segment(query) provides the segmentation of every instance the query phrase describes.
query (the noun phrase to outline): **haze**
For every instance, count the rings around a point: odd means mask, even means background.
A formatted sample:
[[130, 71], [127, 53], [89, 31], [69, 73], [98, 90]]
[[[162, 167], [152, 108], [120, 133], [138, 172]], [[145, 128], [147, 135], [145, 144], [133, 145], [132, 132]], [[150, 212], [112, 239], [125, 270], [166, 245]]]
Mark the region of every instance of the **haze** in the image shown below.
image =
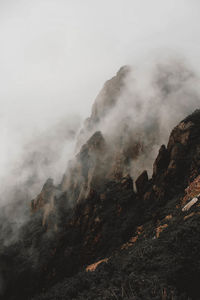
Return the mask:
[[0, 52], [0, 134], [1, 138], [0, 161], [0, 177], [5, 175], [7, 168], [21, 157], [23, 146], [32, 138], [61, 120], [69, 118], [84, 118], [89, 115], [91, 106], [95, 98], [105, 81], [114, 75], [121, 66], [126, 64], [145, 63], [153, 56], [167, 55], [174, 55], [186, 59], [198, 73], [200, 68], [199, 55], [200, 51], [199, 34], [200, 30], [199, 15], [200, 3], [196, 0], [170, 0], [166, 1], [158, 0], [110, 0], [106, 1], [88, 0], [17, 0], [0, 0], [0, 39], [1, 43]]

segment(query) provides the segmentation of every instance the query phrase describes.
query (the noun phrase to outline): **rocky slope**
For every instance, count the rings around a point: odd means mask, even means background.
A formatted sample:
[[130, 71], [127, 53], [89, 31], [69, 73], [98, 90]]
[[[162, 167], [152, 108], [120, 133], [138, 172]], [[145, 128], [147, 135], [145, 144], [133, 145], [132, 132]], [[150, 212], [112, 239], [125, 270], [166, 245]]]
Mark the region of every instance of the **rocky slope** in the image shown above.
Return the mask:
[[[80, 234], [78, 239], [79, 257], [79, 266], [82, 265], [81, 270], [74, 276], [64, 280], [55, 285], [51, 290], [40, 295], [36, 299], [145, 299], [199, 299], [200, 295], [199, 284], [200, 267], [199, 243], [200, 207], [198, 198], [200, 193], [200, 180], [198, 175], [200, 166], [200, 110], [185, 119], [172, 131], [167, 148], [162, 145], [154, 165], [153, 179], [148, 180], [145, 172], [137, 179], [138, 193], [133, 192], [132, 178], [128, 177], [123, 178], [117, 182], [108, 181], [103, 189], [104, 193], [98, 190], [85, 201], [77, 205], [71, 226], [77, 228]], [[190, 202], [196, 196], [198, 201], [188, 209], [184, 209], [186, 203]]]
[[56, 187], [52, 179], [48, 179], [39, 195], [31, 203], [31, 215], [29, 221], [21, 228], [18, 241], [11, 245], [1, 244], [0, 256], [1, 299], [143, 299], [200, 299], [199, 283], [200, 273], [200, 207], [199, 202], [200, 188], [200, 110], [197, 110], [182, 121], [172, 130], [167, 146], [162, 145], [153, 165], [152, 177], [146, 171], [141, 169], [141, 161], [158, 144], [158, 120], [150, 117], [151, 123], [143, 128], [139, 126], [133, 127], [126, 114], [122, 118], [116, 119], [113, 129], [108, 133], [103, 126], [106, 122], [107, 114], [114, 116], [118, 102], [122, 101], [121, 94], [126, 87], [125, 80], [130, 68], [125, 67], [121, 69], [113, 79], [107, 83], [94, 104], [91, 116], [87, 121], [78, 138], [77, 149], [81, 148], [73, 161], [69, 162], [66, 172], [61, 183]]

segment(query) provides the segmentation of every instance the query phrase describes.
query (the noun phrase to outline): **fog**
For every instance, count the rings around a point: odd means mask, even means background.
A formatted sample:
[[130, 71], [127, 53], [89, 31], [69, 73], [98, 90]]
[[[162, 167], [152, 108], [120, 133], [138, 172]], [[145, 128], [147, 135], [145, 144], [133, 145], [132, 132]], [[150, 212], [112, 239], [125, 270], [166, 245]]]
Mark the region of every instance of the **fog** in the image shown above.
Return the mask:
[[30, 150], [30, 145], [34, 145], [30, 151], [36, 150], [40, 152], [41, 136], [45, 136], [42, 148], [43, 153], [48, 152], [44, 146], [49, 144], [48, 139], [55, 139], [55, 145], [50, 143], [53, 153], [66, 153], [63, 160], [53, 159], [55, 163], [44, 172], [40, 179], [54, 173], [62, 173], [65, 168], [63, 161], [67, 161], [71, 154], [73, 147], [73, 141], [63, 143], [63, 132], [60, 138], [56, 134], [58, 126], [62, 123], [64, 128], [71, 128], [71, 124], [75, 126], [74, 135], [78, 129], [82, 120], [89, 115], [92, 103], [106, 80], [113, 76], [122, 65], [145, 65], [153, 58], [163, 58], [175, 56], [187, 61], [191, 68], [198, 74], [200, 69], [199, 56], [199, 33], [200, 29], [199, 16], [200, 3], [195, 0], [170, 0], [166, 2], [158, 0], [149, 1], [141, 0], [112, 0], [106, 1], [84, 0], [34, 0], [0, 0], [0, 39], [1, 43], [0, 52], [0, 134], [1, 138], [0, 159], [0, 168], [1, 190], [7, 188], [8, 182], [15, 185], [16, 176], [15, 169], [24, 178], [24, 174], [18, 170]]
[[[150, 178], [153, 171], [153, 164], [158, 154], [160, 148], [163, 144], [167, 146], [170, 134], [174, 127], [186, 117], [197, 109], [200, 109], [200, 78], [190, 67], [184, 60], [179, 57], [169, 57], [167, 58], [152, 57], [146, 64], [137, 63], [133, 66], [124, 66], [111, 80], [107, 81], [95, 101], [90, 118], [86, 120], [85, 124], [78, 137], [78, 141], [77, 145], [79, 149], [95, 132], [100, 131], [105, 139], [106, 143], [106, 154], [110, 156], [104, 168], [101, 165], [103, 176], [116, 179], [130, 174], [134, 181], [146, 169]], [[109, 166], [110, 161], [112, 166]]]

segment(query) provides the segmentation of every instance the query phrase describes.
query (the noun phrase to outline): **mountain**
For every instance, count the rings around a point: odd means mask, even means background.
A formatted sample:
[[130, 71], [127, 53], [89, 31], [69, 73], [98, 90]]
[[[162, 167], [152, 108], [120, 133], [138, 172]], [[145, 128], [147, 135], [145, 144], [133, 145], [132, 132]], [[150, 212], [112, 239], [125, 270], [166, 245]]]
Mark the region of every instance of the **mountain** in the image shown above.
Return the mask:
[[[200, 110], [196, 110], [181, 121], [175, 120], [169, 122], [169, 128], [175, 121], [179, 124], [171, 131], [167, 145], [160, 145], [162, 124], [160, 114], [160, 107], [154, 106], [154, 111], [146, 108], [146, 104], [150, 109], [152, 99], [147, 103], [127, 92], [131, 69], [123, 66], [113, 78], [106, 83], [95, 101], [90, 118], [86, 120], [77, 138], [75, 158], [70, 161], [60, 184], [55, 185], [53, 179], [49, 178], [36, 198], [31, 201], [30, 217], [20, 229], [18, 240], [8, 245], [4, 244], [1, 232], [0, 265], [0, 283], [1, 299], [32, 299], [36, 300], [75, 299], [200, 299], [199, 283], [200, 273], [200, 203]], [[179, 72], [172, 72], [165, 78], [167, 89], [167, 96], [162, 99], [167, 114], [166, 100], [173, 106], [174, 93], [181, 95], [182, 84], [174, 86], [174, 79], [179, 80]], [[163, 86], [159, 81], [159, 89], [163, 90]], [[138, 113], [131, 117], [133, 110]]]

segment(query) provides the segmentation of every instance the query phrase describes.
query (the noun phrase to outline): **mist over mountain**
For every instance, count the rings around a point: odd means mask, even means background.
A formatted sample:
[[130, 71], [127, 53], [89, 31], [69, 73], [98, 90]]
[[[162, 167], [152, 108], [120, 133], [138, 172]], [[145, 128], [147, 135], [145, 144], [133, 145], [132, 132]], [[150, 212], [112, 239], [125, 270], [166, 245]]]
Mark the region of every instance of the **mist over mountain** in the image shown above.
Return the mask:
[[195, 0], [148, 1], [144, 0], [112, 0], [106, 1], [82, 0], [0, 0], [0, 135], [1, 139], [0, 156], [0, 300], [174, 300], [200, 300], [200, 87], [199, 40], [200, 25], [199, 18], [200, 2]]
[[[4, 176], [1, 175], [1, 194], [0, 198], [1, 216], [1, 223], [7, 234], [4, 235], [5, 243], [11, 243], [19, 239], [18, 235], [20, 227], [30, 219], [30, 200], [35, 197], [48, 177], [54, 177], [55, 181], [60, 182], [62, 177], [62, 174], [65, 170], [67, 164], [67, 160], [73, 155], [75, 144], [75, 138], [80, 126], [80, 119], [76, 116], [74, 119], [70, 118], [61, 121], [57, 124], [45, 130], [37, 136], [30, 137], [28, 142], [22, 147], [21, 153], [17, 155], [17, 159], [11, 159], [12, 164], [9, 164], [4, 172]], [[8, 226], [10, 231], [8, 233]]]
[[[1, 195], [7, 197], [8, 202], [2, 199], [0, 230], [1, 299], [80, 299], [198, 299], [200, 294], [198, 280], [200, 272], [199, 267], [199, 192], [199, 173], [200, 167], [199, 146], [200, 114], [199, 79], [187, 65], [179, 60], [168, 60], [139, 69], [129, 66], [122, 67], [115, 76], [106, 82], [94, 102], [90, 117], [85, 120], [81, 126], [77, 119], [63, 122], [27, 144], [22, 161], [17, 165], [12, 177], [10, 188], [6, 185], [7, 191]], [[42, 180], [43, 188], [39, 191]]]

